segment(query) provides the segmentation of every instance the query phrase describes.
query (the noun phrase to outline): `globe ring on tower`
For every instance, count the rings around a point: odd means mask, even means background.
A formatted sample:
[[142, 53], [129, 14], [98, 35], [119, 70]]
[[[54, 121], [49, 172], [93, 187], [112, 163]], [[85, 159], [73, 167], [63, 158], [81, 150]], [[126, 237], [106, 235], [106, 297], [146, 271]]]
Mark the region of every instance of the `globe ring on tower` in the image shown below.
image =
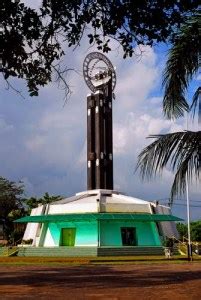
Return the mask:
[[111, 74], [112, 78], [112, 90], [114, 91], [116, 84], [116, 75], [115, 70], [111, 62], [106, 56], [101, 53], [97, 52], [90, 52], [85, 58], [83, 64], [83, 73], [85, 81], [87, 85], [92, 92], [96, 92], [98, 89], [94, 84], [93, 82], [95, 78], [95, 75], [93, 75], [93, 71], [98, 69], [97, 65], [100, 63], [104, 63], [102, 64], [106, 65], [101, 68], [104, 69], [108, 76]]

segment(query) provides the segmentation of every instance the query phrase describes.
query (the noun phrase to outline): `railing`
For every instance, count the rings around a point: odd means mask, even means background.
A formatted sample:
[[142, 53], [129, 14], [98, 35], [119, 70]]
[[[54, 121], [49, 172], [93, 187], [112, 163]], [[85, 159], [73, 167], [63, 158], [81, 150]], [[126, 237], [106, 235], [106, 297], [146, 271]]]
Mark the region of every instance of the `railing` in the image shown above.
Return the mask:
[[[198, 255], [199, 255], [199, 247], [200, 243], [192, 241], [191, 240], [191, 245], [193, 254]], [[188, 244], [188, 239], [185, 237], [183, 237], [183, 240], [186, 240]]]
[[2, 249], [3, 251], [1, 253], [3, 257], [6, 257], [11, 256], [17, 253], [18, 251], [18, 247], [14, 246], [6, 246], [2, 247]]
[[17, 245], [22, 242], [22, 238], [19, 239], [15, 241], [13, 240], [11, 244], [10, 244], [7, 242], [4, 246], [0, 247], [2, 248], [1, 254], [4, 256], [11, 256], [15, 254], [15, 252], [16, 254], [18, 250]]
[[183, 242], [178, 239], [174, 236], [172, 238], [178, 245], [178, 251], [179, 251], [181, 255], [187, 255], [187, 250], [188, 252], [187, 247], [187, 243], [183, 241]]
[[17, 245], [22, 243], [23, 238], [21, 238], [16, 241], [14, 241], [13, 246], [17, 246]]
[[[188, 255], [188, 244], [189, 240], [184, 235], [183, 238], [183, 242], [174, 237], [171, 238], [176, 241], [178, 244], [178, 248], [181, 253], [181, 254]], [[191, 245], [193, 254], [198, 255], [200, 254], [198, 253], [196, 253], [197, 248], [198, 250], [199, 243], [191, 241]]]

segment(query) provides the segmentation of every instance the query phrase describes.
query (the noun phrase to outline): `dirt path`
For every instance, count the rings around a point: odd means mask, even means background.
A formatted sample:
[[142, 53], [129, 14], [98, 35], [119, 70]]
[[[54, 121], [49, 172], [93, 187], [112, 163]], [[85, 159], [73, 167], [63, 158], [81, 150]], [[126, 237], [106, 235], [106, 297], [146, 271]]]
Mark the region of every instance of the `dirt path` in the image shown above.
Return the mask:
[[180, 264], [163, 264], [111, 265], [103, 265], [61, 266], [0, 266], [0, 299], [72, 299], [70, 300], [79, 299], [108, 299], [112, 300], [121, 299], [139, 299], [170, 300], [174, 299], [188, 300], [193, 299], [197, 300], [201, 299], [201, 263], [182, 263]]

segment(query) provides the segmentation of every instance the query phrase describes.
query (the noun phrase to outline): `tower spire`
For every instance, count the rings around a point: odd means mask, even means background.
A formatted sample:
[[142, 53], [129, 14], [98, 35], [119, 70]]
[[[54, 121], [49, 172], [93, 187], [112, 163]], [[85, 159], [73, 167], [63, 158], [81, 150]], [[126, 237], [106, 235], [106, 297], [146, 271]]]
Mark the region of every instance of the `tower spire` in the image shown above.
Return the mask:
[[[116, 75], [113, 67], [110, 61], [102, 54], [95, 52], [90, 54], [85, 58], [84, 65], [84, 73], [85, 81], [92, 91], [92, 93], [87, 96], [87, 186], [88, 190], [95, 189], [108, 189], [113, 190], [113, 141], [112, 118], [112, 96], [116, 81]], [[104, 63], [107, 66], [101, 67]], [[89, 67], [91, 63], [93, 67]], [[95, 60], [95, 63], [91, 62]]]

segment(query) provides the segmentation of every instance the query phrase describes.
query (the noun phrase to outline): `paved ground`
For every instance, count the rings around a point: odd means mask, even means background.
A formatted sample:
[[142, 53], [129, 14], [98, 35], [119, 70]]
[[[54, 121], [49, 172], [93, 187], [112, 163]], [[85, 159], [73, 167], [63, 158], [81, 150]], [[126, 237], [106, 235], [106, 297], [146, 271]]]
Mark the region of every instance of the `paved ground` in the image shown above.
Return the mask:
[[170, 300], [175, 299], [188, 300], [193, 299], [197, 300], [201, 299], [201, 263], [182, 263], [178, 264], [146, 264], [102, 265], [62, 266], [10, 266], [0, 265], [0, 299], [69, 299], [73, 300], [80, 299], [108, 299], [112, 300], [121, 299], [139, 299]]

